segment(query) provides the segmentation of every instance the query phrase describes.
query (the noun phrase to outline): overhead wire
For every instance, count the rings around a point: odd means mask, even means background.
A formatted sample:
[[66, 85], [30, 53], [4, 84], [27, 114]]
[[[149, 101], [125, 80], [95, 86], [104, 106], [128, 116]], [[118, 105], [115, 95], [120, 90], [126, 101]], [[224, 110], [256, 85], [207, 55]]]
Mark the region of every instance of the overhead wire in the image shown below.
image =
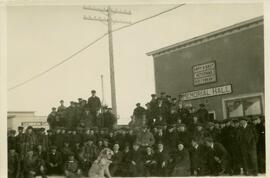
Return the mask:
[[[105, 33], [93, 41], [82, 48], [78, 50], [68, 57], [56, 64], [41, 72], [33, 76], [28, 79], [13, 86], [9, 88], [8, 87], [8, 91], [11, 91], [28, 83], [46, 74], [56, 68], [69, 61], [79, 54], [80, 53], [87, 49], [96, 43], [101, 40], [109, 34], [107, 33]], [[113, 32], [111, 33], [116, 32], [129, 27], [137, 24], [148, 20], [159, 16], [160, 15], [167, 13], [180, 7], [185, 5], [184, 3], [173, 7], [161, 12], [148, 17], [137, 21], [127, 25], [120, 27], [111, 31]]]

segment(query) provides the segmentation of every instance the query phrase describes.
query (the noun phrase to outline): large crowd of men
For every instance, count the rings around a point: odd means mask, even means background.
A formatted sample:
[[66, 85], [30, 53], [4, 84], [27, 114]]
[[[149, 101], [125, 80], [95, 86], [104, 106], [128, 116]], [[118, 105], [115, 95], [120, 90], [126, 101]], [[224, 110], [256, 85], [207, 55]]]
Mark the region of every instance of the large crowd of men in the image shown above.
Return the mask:
[[113, 150], [112, 162], [108, 168], [113, 177], [174, 176], [208, 176], [231, 175], [251, 175], [255, 176], [259, 173], [265, 173], [265, 135], [264, 116], [252, 116], [221, 120], [211, 120], [204, 104], [200, 104], [199, 109], [195, 110], [193, 107], [184, 104], [180, 97], [176, 99], [162, 92], [158, 98], [156, 94], [151, 95], [152, 99], [143, 108], [138, 102], [127, 127], [115, 127], [116, 119], [110, 108], [102, 107], [99, 99], [92, 90], [92, 96], [86, 101], [72, 102], [69, 107], [65, 107], [63, 102], [49, 114], [48, 121], [50, 128], [46, 133], [44, 128], [37, 130], [30, 126], [26, 128], [19, 127], [17, 135], [15, 130], [9, 131], [8, 140], [9, 153], [8, 158], [8, 173], [10, 178], [30, 178], [39, 175], [45, 178], [48, 175], [64, 175], [68, 177], [78, 177], [87, 176], [88, 171], [102, 149], [109, 148]]

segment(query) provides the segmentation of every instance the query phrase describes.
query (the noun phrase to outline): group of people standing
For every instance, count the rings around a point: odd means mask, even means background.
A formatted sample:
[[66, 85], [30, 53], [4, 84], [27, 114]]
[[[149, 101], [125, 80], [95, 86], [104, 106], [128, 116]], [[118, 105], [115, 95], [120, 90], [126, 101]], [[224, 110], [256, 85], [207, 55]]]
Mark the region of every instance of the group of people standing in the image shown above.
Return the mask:
[[[82, 116], [70, 117], [68, 108], [64, 108], [62, 104], [56, 111], [60, 118], [63, 110], [65, 119], [74, 118], [72, 122], [64, 120], [57, 124], [49, 121], [53, 121], [51, 114], [47, 118], [51, 128], [46, 134], [44, 127], [37, 131], [30, 126], [26, 129], [22, 127], [18, 127], [18, 135], [13, 129], [9, 133], [8, 139], [9, 153], [8, 159], [9, 177], [22, 177], [29, 178], [39, 175], [45, 177], [49, 175], [64, 175], [68, 177], [121, 177], [166, 176], [208, 176], [231, 175], [251, 175], [255, 176], [259, 173], [265, 173], [265, 129], [263, 116], [253, 116], [222, 120], [211, 120], [205, 105], [201, 103], [198, 111], [180, 101], [162, 93], [158, 98], [154, 93], [150, 102], [146, 104], [146, 109], [137, 103], [128, 127], [114, 127], [113, 125], [99, 124], [101, 105], [93, 105], [98, 107], [93, 107], [90, 98], [87, 104], [82, 104], [86, 110], [94, 117], [84, 118]], [[104, 119], [102, 123], [106, 123]]]
[[116, 116], [112, 113], [112, 108], [108, 108], [107, 106], [102, 106], [100, 99], [96, 94], [96, 90], [92, 90], [91, 93], [92, 96], [87, 100], [80, 98], [79, 97], [78, 102], [71, 101], [70, 106], [66, 107], [63, 100], [60, 101], [60, 106], [57, 108], [53, 107], [51, 112], [48, 116], [47, 121], [49, 125], [51, 130], [55, 130], [55, 128], [60, 127], [66, 128], [68, 130], [73, 130], [78, 127], [83, 128], [91, 127], [95, 126], [101, 128], [107, 128], [112, 129], [115, 125], [117, 121]]

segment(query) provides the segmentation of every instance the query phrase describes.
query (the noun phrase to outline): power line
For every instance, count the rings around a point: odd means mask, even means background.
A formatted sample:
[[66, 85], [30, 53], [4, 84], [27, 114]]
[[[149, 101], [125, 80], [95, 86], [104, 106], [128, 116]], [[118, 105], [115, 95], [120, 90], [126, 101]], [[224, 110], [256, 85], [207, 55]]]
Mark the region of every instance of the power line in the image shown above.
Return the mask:
[[[7, 89], [10, 91], [22, 86], [44, 75], [54, 69], [63, 64], [67, 62], [80, 53], [96, 43], [108, 35], [108, 33], [106, 33], [87, 45], [74, 53], [70, 56], [66, 58], [60, 62], [52, 66], [46, 70], [35, 75], [28, 79], [13, 86]], [[128, 25], [123, 26], [116, 29], [112, 30], [112, 32], [116, 32], [118, 31], [134, 25], [145, 21], [156, 17], [160, 15], [164, 14], [185, 5], [186, 4], [182, 4], [178, 5], [166, 10], [159, 13], [143, 19], [137, 21]]]
[[112, 30], [112, 32], [116, 32], [123, 29], [134, 25], [145, 21], [156, 17], [163, 14], [167, 13], [180, 7], [185, 5], [184, 3], [182, 4], [180, 4], [171, 8], [166, 10], [159, 13], [143, 19], [137, 21], [128, 25], [123, 26], [118, 28], [114, 30]]
[[105, 33], [105, 34], [101, 36], [92, 42], [88, 44], [84, 47], [74, 53], [70, 56], [58, 63], [52, 66], [46, 70], [37, 74], [30, 78], [29, 79], [17, 84], [12, 87], [11, 87], [7, 90], [10, 91], [21, 86], [25, 85], [27, 83], [31, 82], [31, 81], [36, 79], [56, 68], [61, 65], [67, 62], [80, 53], [96, 43], [97, 42], [104, 38], [106, 35], [107, 37], [107, 33]]

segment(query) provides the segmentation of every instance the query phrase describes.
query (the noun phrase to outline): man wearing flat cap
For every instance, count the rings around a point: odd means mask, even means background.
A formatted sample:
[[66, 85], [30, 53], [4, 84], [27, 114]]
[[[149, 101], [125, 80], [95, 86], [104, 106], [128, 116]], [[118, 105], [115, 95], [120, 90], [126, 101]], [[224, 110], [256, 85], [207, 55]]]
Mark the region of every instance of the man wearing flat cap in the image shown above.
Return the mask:
[[198, 106], [200, 107], [197, 111], [196, 113], [198, 117], [199, 122], [204, 123], [209, 121], [209, 115], [208, 111], [205, 107], [205, 104], [202, 103]]
[[140, 177], [144, 176], [144, 172], [143, 157], [142, 152], [140, 148], [140, 143], [136, 142], [134, 142], [132, 148], [132, 150], [130, 152], [130, 157], [128, 161], [129, 169], [130, 173], [131, 174], [127, 176], [134, 177]]
[[145, 114], [145, 108], [140, 105], [142, 104], [138, 103], [137, 102], [136, 107], [133, 111], [133, 116], [135, 116], [135, 119], [139, 126], [140, 125], [141, 125], [143, 115]]
[[172, 156], [172, 163], [171, 163], [173, 168], [171, 176], [172, 175], [174, 177], [183, 177], [190, 176], [190, 156], [189, 152], [187, 148], [185, 148], [184, 144], [182, 142], [178, 142], [177, 145], [177, 149]]
[[51, 112], [48, 116], [47, 119], [47, 123], [48, 121], [49, 127], [50, 129], [54, 129], [56, 125], [56, 116], [57, 114], [56, 109], [57, 108], [53, 107]]
[[92, 114], [95, 119], [97, 116], [98, 111], [101, 109], [101, 102], [99, 97], [97, 96], [96, 95], [96, 91], [94, 90], [91, 91], [91, 96], [88, 100], [88, 103], [87, 104], [90, 109], [91, 113]]
[[25, 155], [28, 150], [33, 150], [35, 145], [37, 144], [37, 139], [35, 133], [33, 132], [33, 128], [32, 126], [28, 126], [26, 130], [24, 141], [25, 144], [23, 150], [24, 148], [24, 151]]
[[62, 112], [65, 111], [66, 107], [64, 104], [64, 100], [60, 100], [60, 105], [57, 109], [58, 112]]
[[254, 131], [253, 127], [248, 124], [247, 118], [244, 117], [240, 119], [240, 123], [241, 127], [238, 136], [238, 141], [240, 145], [240, 149], [242, 156], [243, 160], [244, 170], [245, 175], [248, 175], [257, 176], [258, 172], [257, 155], [257, 144], [256, 146], [257, 140], [257, 136], [255, 132]]
[[142, 147], [151, 146], [155, 143], [155, 139], [153, 135], [147, 128], [147, 127], [144, 126], [142, 129], [143, 130], [138, 133], [136, 142], [142, 146]]
[[191, 143], [190, 153], [191, 167], [191, 175], [194, 176], [205, 176], [207, 172], [206, 167], [207, 163], [206, 154], [207, 153], [205, 145], [199, 144], [199, 140], [195, 138], [192, 138]]
[[182, 142], [186, 148], [189, 148], [191, 140], [191, 134], [187, 129], [185, 124], [181, 124], [177, 125], [177, 140]]
[[8, 148], [11, 148], [16, 149], [16, 135], [15, 137], [16, 133], [16, 130], [13, 130], [13, 129], [9, 131], [8, 137], [7, 141], [8, 139]]
[[155, 156], [155, 160], [157, 163], [157, 171], [155, 176], [164, 177], [168, 176], [167, 173], [169, 172], [167, 172], [169, 156], [167, 151], [166, 151], [164, 147], [164, 143], [160, 142], [157, 145], [157, 150]]
[[205, 140], [206, 146], [208, 147], [207, 154], [207, 158], [206, 156], [207, 162], [207, 168], [210, 174], [210, 175], [214, 176], [223, 175], [226, 170], [228, 166], [228, 162], [229, 156], [227, 151], [221, 143], [215, 142], [214, 141], [211, 137], [206, 137]]
[[48, 137], [45, 132], [45, 128], [40, 128], [40, 131], [38, 135], [37, 133], [37, 143], [41, 145], [42, 145], [42, 146], [44, 150], [45, 151], [49, 150], [48, 149], [49, 144]]
[[63, 163], [62, 161], [62, 157], [61, 153], [57, 151], [57, 147], [55, 146], [51, 146], [50, 151], [48, 154], [47, 159], [47, 165], [48, 171], [48, 175], [58, 175], [62, 174], [62, 167]]
[[158, 108], [158, 100], [156, 94], [152, 94], [151, 97], [151, 101], [149, 102], [150, 110], [152, 116], [155, 117], [157, 116]]

